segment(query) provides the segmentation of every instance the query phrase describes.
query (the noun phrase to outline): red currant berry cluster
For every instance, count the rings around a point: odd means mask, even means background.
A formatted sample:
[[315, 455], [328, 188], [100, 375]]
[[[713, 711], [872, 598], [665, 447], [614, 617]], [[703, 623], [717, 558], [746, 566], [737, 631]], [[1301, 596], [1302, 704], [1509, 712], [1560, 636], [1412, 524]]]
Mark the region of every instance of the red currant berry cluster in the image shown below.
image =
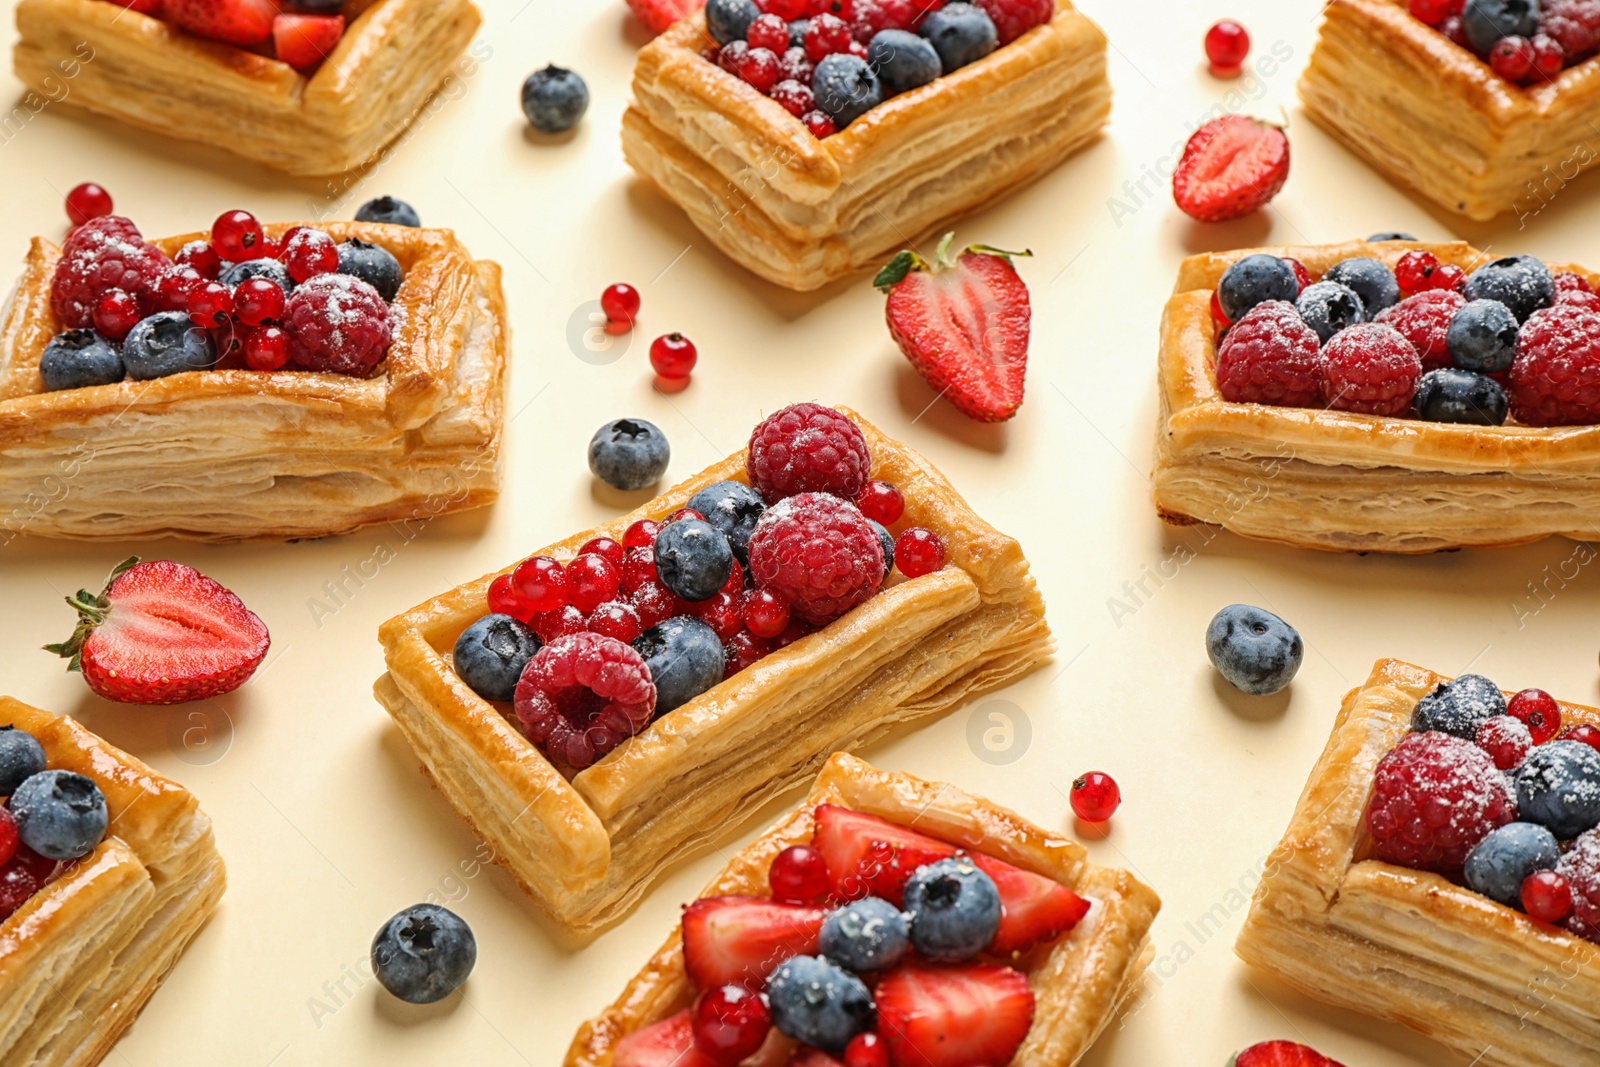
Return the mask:
[[1591, 3], [1561, 1], [1535, 10], [1533, 21], [1514, 27], [1525, 32], [1486, 37], [1481, 30], [1469, 34], [1465, 18], [1465, 0], [1409, 0], [1409, 11], [1416, 19], [1438, 30], [1443, 36], [1483, 58], [1498, 76], [1515, 84], [1534, 86], [1548, 83], [1567, 67], [1590, 57], [1600, 46], [1600, 14]]
[[1395, 277], [1403, 296], [1409, 296], [1428, 291], [1459, 291], [1465, 280], [1465, 272], [1459, 267], [1441, 263], [1433, 253], [1420, 250], [1405, 253], [1396, 264]]

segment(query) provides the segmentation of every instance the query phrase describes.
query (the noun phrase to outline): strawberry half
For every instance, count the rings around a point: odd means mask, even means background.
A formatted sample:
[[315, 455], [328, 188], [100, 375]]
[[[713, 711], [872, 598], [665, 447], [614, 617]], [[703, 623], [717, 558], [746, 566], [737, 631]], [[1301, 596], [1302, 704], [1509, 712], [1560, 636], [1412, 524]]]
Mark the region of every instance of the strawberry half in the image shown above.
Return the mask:
[[1305, 1046], [1291, 1042], [1278, 1040], [1257, 1044], [1238, 1053], [1231, 1062], [1230, 1067], [1342, 1067], [1338, 1063]]
[[907, 967], [891, 972], [880, 981], [874, 993], [878, 1011], [878, 1031], [888, 1047], [893, 1064], [921, 1067], [968, 1067], [1009, 1064], [1031, 1028], [1036, 1001], [1025, 976], [1009, 968], [984, 964], [942, 968]]
[[783, 904], [764, 898], [742, 897], [719, 897], [698, 900], [685, 908], [682, 924], [685, 965], [688, 975], [699, 989], [711, 989], [726, 985], [739, 985], [760, 990], [773, 970], [782, 962], [797, 955], [816, 955], [820, 931], [829, 909]]
[[627, 0], [628, 5], [636, 17], [654, 34], [659, 34], [681, 19], [705, 7], [705, 0]]
[[1174, 175], [1173, 187], [1176, 203], [1185, 213], [1202, 222], [1220, 222], [1245, 216], [1268, 204], [1282, 189], [1290, 173], [1290, 147], [1285, 131], [1280, 127], [1242, 115], [1227, 115], [1204, 124], [1188, 141]]
[[197, 35], [241, 46], [252, 46], [264, 43], [272, 37], [274, 18], [279, 14], [281, 6], [278, 0], [165, 0], [163, 19]]
[[693, 1042], [691, 1011], [687, 1009], [674, 1016], [636, 1031], [618, 1041], [613, 1051], [612, 1067], [717, 1067], [715, 1061], [698, 1051]]
[[1052, 941], [1075, 928], [1090, 910], [1090, 903], [1054, 880], [1021, 869], [984, 855], [972, 855], [972, 862], [991, 877], [999, 891], [1002, 902], [1002, 918], [989, 952], [1001, 956], [1024, 951], [1044, 942]]
[[820, 805], [814, 815], [816, 827], [811, 846], [822, 854], [834, 883], [833, 895], [840, 900], [854, 900], [869, 896], [878, 896], [897, 906], [901, 903], [905, 882], [917, 868], [955, 854], [954, 846], [882, 819], [834, 805]]
[[1031, 322], [1029, 292], [1012, 264], [1012, 257], [1032, 254], [1007, 252], [984, 245], [971, 245], [954, 258], [949, 255], [953, 234], [947, 234], [938, 246], [934, 265], [909, 249], [896, 255], [875, 278], [874, 285], [888, 294], [886, 315], [892, 338], [928, 384], [969, 417], [986, 422], [1004, 421], [1014, 416], [1023, 401]]
[[272, 32], [276, 58], [301, 71], [317, 66], [336, 48], [345, 31], [345, 18], [341, 15], [323, 16], [291, 14], [278, 14], [273, 21]]
[[142, 562], [134, 556], [114, 569], [100, 595], [83, 590], [65, 600], [80, 614], [79, 624], [68, 641], [43, 647], [71, 661], [68, 670], [81, 671], [91, 690], [107, 700], [138, 704], [173, 704], [217, 696], [233, 691], [249, 679], [264, 659], [271, 642], [266, 626], [233, 592], [189, 566], [166, 560]]

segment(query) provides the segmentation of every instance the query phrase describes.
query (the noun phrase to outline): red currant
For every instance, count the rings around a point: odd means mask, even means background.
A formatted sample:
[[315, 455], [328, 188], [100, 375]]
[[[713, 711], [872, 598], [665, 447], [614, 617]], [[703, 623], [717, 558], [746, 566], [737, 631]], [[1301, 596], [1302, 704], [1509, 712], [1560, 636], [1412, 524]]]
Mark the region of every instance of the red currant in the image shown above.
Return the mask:
[[771, 1016], [764, 997], [741, 986], [730, 985], [704, 991], [693, 1006], [692, 1027], [695, 1049], [721, 1067], [732, 1067], [759, 1050], [766, 1039], [772, 1025]]
[[639, 616], [643, 629], [649, 629], [662, 623], [677, 613], [677, 602], [675, 596], [655, 577], [635, 589], [630, 595], [631, 602]]
[[812, 83], [815, 69], [802, 47], [792, 46], [779, 57], [780, 71], [780, 81], [792, 80], [809, 87]]
[[806, 113], [802, 118], [803, 122], [814, 137], [820, 140], [828, 138], [837, 132], [835, 123], [831, 117], [820, 109]]
[[243, 348], [245, 361], [251, 369], [259, 371], [272, 371], [282, 369], [290, 362], [291, 352], [288, 334], [281, 328], [275, 325], [264, 325], [251, 329], [244, 342]]
[[703, 622], [710, 626], [721, 641], [726, 642], [732, 639], [743, 627], [739, 598], [733, 594], [725, 592], [719, 592], [707, 600], [698, 602], [694, 606], [694, 614]]
[[251, 213], [241, 210], [232, 210], [218, 217], [212, 228], [212, 242], [217, 252], [225, 259], [235, 263], [261, 257], [264, 232], [258, 220]]
[[1578, 741], [1600, 751], [1600, 729], [1588, 724], [1581, 724], [1570, 727], [1558, 735], [1560, 740]]
[[1550, 36], [1541, 33], [1534, 36], [1530, 43], [1532, 49], [1534, 73], [1546, 79], [1552, 79], [1559, 75], [1566, 65], [1566, 54], [1563, 46]]
[[1218, 291], [1213, 291], [1211, 297], [1210, 308], [1212, 320], [1218, 325], [1220, 329], [1225, 330], [1231, 326], [1232, 322], [1221, 307]]
[[1519, 765], [1526, 757], [1532, 745], [1528, 732], [1517, 720], [1509, 716], [1495, 716], [1479, 727], [1475, 736], [1475, 744], [1490, 755], [1499, 770], [1508, 770]]
[[14, 862], [0, 868], [0, 920], [7, 918], [19, 908], [39, 890], [41, 884], [28, 869], [19, 863]]
[[746, 34], [746, 41], [752, 49], [767, 49], [779, 56], [789, 48], [789, 28], [786, 20], [774, 14], [761, 15], [752, 21]]
[[95, 329], [112, 340], [121, 341], [142, 318], [137, 300], [130, 294], [120, 289], [111, 289], [102, 294], [93, 307], [92, 316]]
[[745, 586], [745, 577], [744, 568], [736, 557], [731, 561], [730, 576], [720, 591], [742, 599]]
[[640, 618], [632, 604], [617, 600], [611, 600], [601, 604], [590, 614], [587, 625], [590, 631], [630, 644], [640, 636], [643, 631]]
[[515, 590], [512, 574], [504, 574], [495, 578], [490, 584], [487, 594], [487, 603], [490, 612], [507, 615], [525, 621], [534, 614], [525, 599]]
[[1529, 688], [1515, 694], [1508, 703], [1507, 714], [1521, 721], [1528, 727], [1534, 745], [1541, 745], [1552, 739], [1561, 731], [1561, 715], [1559, 703], [1548, 692], [1535, 688]]
[[1439, 23], [1437, 28], [1441, 34], [1459, 46], [1466, 48], [1471, 48], [1465, 33], [1463, 19], [1458, 15], [1453, 14], [1447, 17]]
[[1491, 48], [1488, 57], [1491, 68], [1501, 77], [1514, 83], [1524, 81], [1532, 73], [1534, 56], [1531, 43], [1524, 37], [1512, 35], [1498, 39]]
[[769, 640], [755, 635], [746, 630], [741, 630], [724, 645], [724, 679], [730, 678], [758, 662], [773, 651], [773, 643]]
[[1452, 291], [1460, 289], [1465, 282], [1465, 273], [1462, 268], [1452, 265], [1442, 265], [1432, 276], [1432, 289]]
[[890, 1067], [891, 1062], [886, 1044], [876, 1033], [868, 1032], [857, 1035], [845, 1048], [843, 1061], [844, 1067]]
[[191, 288], [187, 300], [187, 311], [192, 322], [196, 325], [205, 328], [219, 327], [227, 323], [231, 317], [234, 306], [233, 292], [220, 282], [206, 281]]
[[785, 630], [789, 623], [791, 613], [789, 604], [770, 590], [754, 589], [744, 594], [742, 602], [742, 616], [745, 626], [755, 635], [765, 638], [775, 638]]
[[852, 55], [865, 61], [869, 59], [870, 55], [867, 45], [860, 40], [852, 38], [847, 49], [848, 54]]
[[787, 647], [802, 638], [815, 632], [816, 627], [802, 619], [796, 617], [792, 617], [788, 627], [778, 637], [773, 639], [774, 650], [780, 650]]
[[276, 282], [264, 277], [254, 277], [241, 282], [234, 290], [234, 310], [240, 321], [249, 326], [258, 326], [264, 323], [276, 321], [282, 316], [286, 302], [284, 291]]
[[662, 524], [652, 520], [644, 519], [636, 521], [629, 526], [625, 532], [623, 543], [625, 548], [653, 547], [655, 541]]
[[315, 276], [337, 272], [338, 266], [337, 246], [329, 235], [321, 231], [307, 228], [301, 230], [285, 243], [282, 259], [291, 277], [299, 284]]
[[630, 595], [646, 584], [657, 579], [653, 546], [643, 546], [626, 550], [622, 566], [621, 589]]
[[583, 632], [587, 629], [587, 621], [584, 614], [570, 604], [557, 610], [535, 614], [528, 619], [528, 624], [545, 645], [561, 637]]
[[1214, 24], [1205, 35], [1204, 45], [1212, 74], [1218, 76], [1237, 76], [1250, 50], [1250, 36], [1239, 22], [1229, 19], [1224, 19]]
[[[854, 6], [855, 0], [810, 0], [809, 12], [811, 16], [826, 14], [833, 15], [848, 23], [854, 21], [855, 17]], [[940, 6], [937, 2], [929, 2], [922, 5], [929, 8]]]
[[808, 58], [814, 62], [819, 62], [828, 55], [847, 52], [854, 38], [848, 23], [836, 15], [824, 13], [816, 16], [812, 21], [804, 36], [804, 45]]
[[815, 109], [815, 95], [811, 87], [794, 80], [780, 80], [770, 91], [770, 97], [797, 118], [801, 117]]
[[939, 536], [924, 528], [912, 527], [901, 533], [895, 543], [895, 562], [902, 574], [910, 579], [941, 570], [946, 564], [946, 548]]
[[514, 571], [514, 582], [516, 590], [528, 604], [530, 610], [539, 615], [559, 610], [569, 604], [569, 582], [565, 570], [557, 560], [546, 556], [536, 556], [524, 561]]
[[697, 363], [697, 351], [693, 343], [679, 333], [672, 333], [658, 338], [652, 343], [649, 354], [650, 361], [657, 374], [666, 379], [687, 379]]
[[741, 79], [763, 94], [767, 93], [775, 86], [779, 79], [779, 68], [778, 55], [767, 48], [750, 47], [740, 62], [738, 73]]
[[775, 16], [786, 23], [805, 17], [810, 12], [810, 0], [757, 0], [757, 5], [764, 13]]
[[687, 507], [683, 507], [678, 509], [671, 514], [664, 525], [688, 519], [693, 519], [704, 521], [704, 515], [694, 509]]
[[599, 555], [606, 559], [615, 566], [620, 567], [624, 564], [625, 550], [620, 543], [608, 537], [600, 536], [589, 540], [579, 549], [579, 554], [591, 553]]
[[1554, 279], [1558, 293], [1564, 291], [1594, 292], [1593, 286], [1585, 276], [1571, 272], [1560, 272], [1555, 274]]
[[721, 47], [717, 55], [717, 62], [722, 69], [735, 76], [739, 77], [739, 67], [750, 46], [743, 39], [736, 39]]
[[157, 285], [156, 301], [164, 311], [187, 311], [188, 295], [193, 288], [207, 280], [191, 268], [175, 266], [163, 275]]
[[828, 897], [832, 889], [832, 879], [823, 855], [819, 850], [803, 845], [787, 847], [773, 859], [769, 869], [769, 883], [773, 899], [785, 903], [812, 905], [819, 903]]
[[1294, 273], [1297, 281], [1298, 291], [1302, 291], [1313, 283], [1314, 279], [1310, 272], [1300, 260], [1289, 257], [1284, 257], [1284, 262], [1290, 266]]
[[1081, 776], [1073, 782], [1070, 792], [1070, 801], [1075, 814], [1085, 822], [1100, 823], [1109, 820], [1120, 806], [1121, 797], [1119, 787], [1110, 776], [1102, 772], [1092, 771]]
[[1420, 250], [1414, 250], [1404, 254], [1396, 264], [1395, 273], [1396, 279], [1403, 294], [1407, 296], [1433, 288], [1432, 277], [1441, 265], [1435, 254]]
[[80, 226], [91, 219], [110, 215], [114, 209], [111, 195], [97, 183], [87, 182], [75, 186], [65, 197], [65, 206], [68, 217], [74, 227]]
[[620, 587], [620, 572], [608, 560], [597, 554], [590, 553], [577, 555], [567, 566], [566, 573], [571, 604], [586, 614], [592, 612], [602, 603], [615, 598]]
[[221, 258], [213, 247], [205, 240], [195, 240], [185, 244], [174, 257], [175, 266], [192, 268], [200, 276], [209, 279], [216, 279], [221, 269]]
[[8, 864], [17, 853], [20, 843], [19, 831], [16, 822], [9, 809], [0, 808], [0, 866]]
[[1410, 0], [1409, 7], [1410, 13], [1417, 19], [1430, 26], [1436, 26], [1446, 18], [1451, 12], [1452, 0]]
[[1558, 923], [1570, 915], [1573, 908], [1572, 894], [1568, 881], [1563, 875], [1551, 870], [1541, 870], [1530, 874], [1521, 885], [1520, 896], [1524, 911], [1532, 918], [1548, 923]]
[[633, 286], [623, 283], [608, 286], [602, 293], [600, 299], [601, 308], [609, 324], [615, 324], [631, 329], [640, 310], [642, 301], [639, 293]]
[[890, 483], [879, 480], [868, 481], [856, 499], [857, 506], [866, 517], [884, 526], [891, 526], [902, 517], [904, 510], [904, 498], [898, 489]]

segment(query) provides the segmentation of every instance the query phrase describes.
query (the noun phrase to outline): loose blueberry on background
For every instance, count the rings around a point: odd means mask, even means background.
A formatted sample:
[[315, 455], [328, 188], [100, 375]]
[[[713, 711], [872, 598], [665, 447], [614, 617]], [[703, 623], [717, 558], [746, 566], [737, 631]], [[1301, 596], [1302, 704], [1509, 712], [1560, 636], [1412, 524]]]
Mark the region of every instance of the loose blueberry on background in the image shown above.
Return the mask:
[[1462, 13], [1462, 29], [1471, 48], [1481, 56], [1486, 55], [1497, 41], [1508, 36], [1531, 37], [1538, 31], [1540, 19], [1540, 6], [1537, 0], [1467, 0]]
[[870, 1030], [876, 1022], [876, 1011], [870, 991], [862, 981], [829, 961], [820, 957], [796, 956], [780, 964], [769, 978], [767, 989], [773, 1024], [782, 1033], [798, 1041], [838, 1056], [856, 1035]]
[[1557, 839], [1547, 828], [1528, 822], [1513, 822], [1495, 829], [1478, 844], [1467, 857], [1464, 871], [1465, 881], [1474, 891], [1511, 907], [1520, 907], [1521, 887], [1526, 878], [1536, 870], [1554, 869], [1560, 855]]
[[659, 531], [654, 546], [654, 555], [658, 577], [670, 591], [687, 601], [696, 602], [707, 600], [718, 593], [731, 577], [734, 558], [728, 538], [719, 530], [706, 521], [690, 518], [669, 523]]
[[453, 651], [453, 663], [457, 674], [480, 696], [490, 701], [510, 701], [523, 671], [541, 645], [538, 637], [528, 625], [508, 615], [490, 613], [475, 621], [458, 638]]
[[1419, 419], [1436, 422], [1502, 426], [1508, 416], [1508, 400], [1504, 390], [1497, 381], [1484, 375], [1454, 368], [1444, 368], [1426, 372], [1419, 382], [1413, 405]]
[[435, 1002], [450, 994], [466, 980], [474, 967], [477, 953], [475, 937], [465, 921], [451, 911], [435, 905], [421, 904], [402, 910], [382, 926], [371, 944], [371, 962], [375, 976], [391, 994], [409, 1003], [424, 1004]]
[[1371, 235], [1366, 238], [1367, 243], [1381, 243], [1395, 241], [1401, 241], [1414, 242], [1418, 240], [1416, 236], [1403, 231], [1383, 231]]
[[1279, 257], [1263, 253], [1257, 253], [1245, 257], [1229, 267], [1218, 283], [1217, 296], [1224, 312], [1232, 322], [1236, 322], [1257, 305], [1268, 300], [1295, 301], [1299, 291], [1298, 280], [1291, 266]]
[[904, 956], [909, 946], [909, 929], [906, 917], [900, 910], [881, 898], [870, 897], [846, 905], [832, 912], [825, 921], [821, 930], [819, 944], [821, 954], [855, 973], [887, 970], [895, 966]]
[[1298, 631], [1274, 614], [1250, 605], [1234, 604], [1219, 611], [1208, 625], [1205, 640], [1208, 657], [1215, 668], [1231, 685], [1250, 695], [1265, 696], [1279, 692], [1292, 681], [1303, 661], [1303, 643]]
[[39, 370], [46, 391], [52, 391], [115, 383], [123, 380], [126, 370], [117, 349], [108, 339], [90, 329], [74, 329], [58, 334], [48, 342], [41, 356]]
[[854, 55], [839, 53], [825, 56], [816, 66], [813, 76], [813, 87], [817, 107], [831, 116], [840, 130], [885, 100], [884, 86], [866, 61]]
[[294, 288], [295, 284], [283, 263], [276, 259], [260, 258], [232, 264], [222, 270], [218, 278], [219, 282], [231, 289], [252, 278], [264, 278], [278, 284], [287, 296]]
[[535, 129], [548, 134], [563, 133], [575, 127], [587, 110], [590, 100], [589, 91], [583, 79], [573, 71], [552, 65], [529, 75], [521, 88], [521, 106], [528, 121]]
[[1318, 336], [1321, 343], [1326, 344], [1335, 334], [1351, 325], [1366, 321], [1365, 309], [1360, 298], [1353, 289], [1336, 282], [1320, 281], [1306, 287], [1295, 301], [1295, 306], [1301, 317]]
[[1369, 319], [1398, 302], [1400, 298], [1399, 285], [1392, 271], [1377, 260], [1367, 257], [1355, 257], [1336, 264], [1324, 274], [1323, 281], [1332, 281], [1348, 286], [1361, 298], [1365, 312]]
[[352, 238], [337, 245], [338, 261], [338, 272], [358, 277], [373, 287], [386, 302], [393, 301], [403, 280], [403, 271], [396, 257], [386, 249]]
[[409, 204], [391, 196], [382, 196], [365, 202], [358, 210], [355, 216], [355, 221], [390, 224], [416, 228], [422, 227], [422, 223], [416, 210]]
[[908, 31], [889, 29], [877, 33], [871, 40], [868, 47], [868, 62], [877, 72], [888, 95], [897, 95], [931, 82], [942, 75], [943, 67], [938, 52], [928, 40]]
[[940, 59], [943, 72], [948, 73], [985, 57], [994, 51], [998, 43], [997, 29], [988, 14], [970, 3], [954, 2], [928, 13], [918, 31], [932, 44]]
[[44, 771], [47, 766], [46, 755], [40, 743], [34, 736], [11, 725], [0, 726], [0, 797], [10, 796], [23, 781]]
[[691, 497], [687, 506], [705, 517], [706, 521], [723, 533], [742, 566], [748, 564], [748, 542], [756, 524], [765, 510], [765, 505], [759, 494], [746, 484], [735, 481], [724, 481], [704, 488]]
[[1478, 268], [1467, 277], [1462, 291], [1469, 301], [1491, 300], [1503, 303], [1520, 322], [1524, 322], [1532, 313], [1553, 303], [1555, 292], [1554, 276], [1546, 264], [1532, 256], [1518, 255], [1495, 260]]
[[885, 564], [883, 579], [885, 583], [893, 571], [895, 564], [895, 537], [886, 527], [874, 520], [870, 520], [883, 548]]
[[1518, 321], [1509, 308], [1497, 300], [1475, 299], [1466, 304], [1452, 317], [1446, 332], [1446, 346], [1455, 365], [1461, 369], [1482, 374], [1500, 373], [1509, 369], [1517, 354]]
[[688, 616], [676, 616], [647, 631], [633, 642], [633, 647], [645, 660], [657, 690], [656, 715], [664, 715], [720, 683], [723, 678], [725, 663], [723, 647], [714, 630], [704, 622]]
[[85, 776], [60, 769], [37, 772], [17, 786], [10, 799], [10, 810], [16, 821], [22, 842], [45, 858], [61, 861], [78, 859], [92, 851], [105, 835], [109, 820], [105, 798], [97, 785]]
[[656, 425], [645, 420], [624, 418], [609, 422], [596, 431], [588, 446], [588, 462], [592, 473], [609, 486], [622, 491], [636, 491], [654, 484], [662, 477], [670, 461], [671, 451], [667, 437]]
[[1490, 679], [1480, 675], [1466, 674], [1438, 686], [1419, 701], [1413, 713], [1411, 727], [1414, 732], [1442, 732], [1469, 741], [1474, 741], [1479, 728], [1491, 718], [1506, 714], [1507, 704], [1504, 695]]
[[705, 6], [705, 14], [709, 31], [720, 46], [735, 40], [744, 39], [749, 31], [750, 24], [761, 14], [753, 0], [708, 0]]
[[215, 364], [217, 357], [214, 341], [208, 332], [194, 325], [187, 314], [182, 312], [162, 312], [151, 316], [136, 324], [124, 340], [122, 358], [129, 378], [136, 380], [150, 380], [186, 371], [207, 369]]
[[1556, 740], [1534, 748], [1517, 770], [1515, 776], [1519, 818], [1545, 826], [1560, 840], [1572, 839], [1600, 824], [1600, 752], [1581, 742]]
[[970, 959], [985, 951], [993, 941], [1002, 915], [1002, 904], [997, 887], [990, 877], [965, 858], [957, 857], [929, 864], [915, 871], [905, 884], [904, 907], [910, 919], [910, 942], [919, 954], [930, 960], [955, 961]]

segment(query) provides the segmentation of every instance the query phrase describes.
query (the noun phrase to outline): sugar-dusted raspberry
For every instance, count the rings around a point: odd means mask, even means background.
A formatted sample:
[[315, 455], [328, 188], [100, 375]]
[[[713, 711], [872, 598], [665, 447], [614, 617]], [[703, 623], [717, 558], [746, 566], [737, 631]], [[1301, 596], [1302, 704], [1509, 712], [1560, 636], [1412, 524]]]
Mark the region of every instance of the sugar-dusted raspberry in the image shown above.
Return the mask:
[[1540, 30], [1561, 45], [1570, 61], [1576, 61], [1600, 47], [1600, 0], [1545, 0], [1542, 6]]
[[1600, 942], [1600, 830], [1591, 830], [1578, 837], [1571, 848], [1557, 862], [1556, 871], [1566, 879], [1572, 894], [1573, 910], [1565, 925], [1575, 933], [1592, 941]]
[[1228, 401], [1295, 407], [1321, 407], [1320, 383], [1322, 359], [1317, 336], [1288, 302], [1272, 300], [1258, 304], [1228, 331], [1217, 354], [1216, 372], [1221, 393]]
[[973, 0], [974, 4], [988, 14], [995, 25], [998, 33], [998, 43], [1003, 46], [1030, 30], [1050, 20], [1055, 13], [1055, 0]]
[[323, 273], [297, 286], [287, 301], [282, 322], [293, 344], [295, 366], [300, 370], [323, 371], [365, 379], [384, 358], [391, 340], [391, 321], [388, 305], [371, 285], [351, 275]]
[[1555, 303], [1577, 307], [1593, 312], [1600, 312], [1600, 295], [1579, 290], [1566, 290], [1557, 292]]
[[1393, 327], [1413, 345], [1420, 357], [1425, 371], [1451, 366], [1452, 360], [1446, 345], [1446, 335], [1451, 319], [1467, 302], [1462, 295], [1452, 290], [1433, 289], [1419, 292], [1380, 312], [1374, 321]]
[[1492, 830], [1516, 819], [1516, 808], [1508, 781], [1488, 754], [1473, 743], [1441, 733], [1410, 733], [1380, 761], [1375, 771], [1374, 792], [1364, 817], [1379, 859], [1405, 867], [1451, 873], [1459, 872], [1470, 850]]
[[1600, 313], [1570, 304], [1558, 304], [1531, 314], [1519, 333], [1516, 359], [1510, 371], [1508, 395], [1513, 416], [1521, 423], [1532, 426], [1576, 425], [1600, 422]]
[[788, 407], [768, 417], [754, 429], [749, 444], [747, 466], [750, 482], [769, 504], [799, 493], [830, 493], [847, 500], [854, 500], [869, 478], [871, 462], [869, 447], [859, 427], [842, 413], [815, 403], [805, 402]]
[[875, 529], [855, 505], [823, 493], [803, 493], [780, 501], [762, 514], [749, 541], [750, 568], [758, 586], [769, 589], [788, 601], [795, 614], [816, 625], [827, 624], [870, 598], [881, 585], [885, 567], [883, 548]]
[[514, 708], [525, 733], [553, 759], [574, 769], [584, 769], [645, 728], [655, 711], [657, 691], [643, 657], [629, 645], [610, 637], [586, 632], [562, 637], [542, 647], [526, 667], [514, 691]]
[[1571, 272], [1557, 272], [1554, 277], [1557, 299], [1565, 292], [1573, 292], [1594, 293], [1594, 288], [1585, 276]]
[[107, 216], [91, 219], [75, 230], [65, 243], [51, 284], [52, 309], [68, 328], [90, 328], [95, 305], [104, 294], [115, 289], [134, 295], [146, 313], [156, 311], [158, 287], [171, 265], [165, 254], [144, 240], [136, 226], [124, 216]]
[[1376, 323], [1361, 323], [1344, 329], [1324, 348], [1323, 397], [1330, 408], [1373, 415], [1400, 416], [1408, 413], [1422, 372], [1421, 360], [1415, 347], [1393, 327]]

